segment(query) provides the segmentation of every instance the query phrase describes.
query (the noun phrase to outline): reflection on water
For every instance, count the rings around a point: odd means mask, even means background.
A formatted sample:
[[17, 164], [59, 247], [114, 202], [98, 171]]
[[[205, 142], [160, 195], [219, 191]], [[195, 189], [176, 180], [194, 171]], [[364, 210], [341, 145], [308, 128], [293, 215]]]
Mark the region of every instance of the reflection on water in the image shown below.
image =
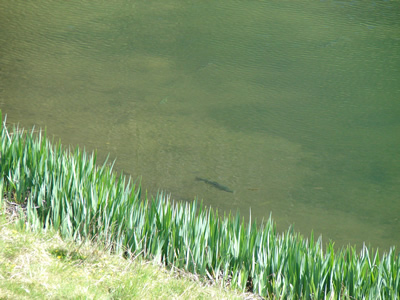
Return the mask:
[[[1, 52], [0, 61], [0, 107], [11, 122], [18, 122], [24, 127], [41, 126], [65, 144], [79, 145], [89, 150], [96, 149], [103, 160], [109, 152], [118, 169], [135, 177], [142, 176], [142, 185], [154, 195], [160, 188], [170, 192], [175, 199], [189, 201], [198, 196], [206, 204], [222, 210], [240, 210], [246, 217], [250, 212], [258, 219], [267, 218], [271, 212], [282, 231], [291, 223], [306, 235], [312, 230], [336, 241], [337, 245], [366, 243], [385, 248], [397, 244], [400, 230], [399, 210], [400, 162], [400, 106], [399, 102], [400, 28], [399, 8], [392, 2], [324, 1], [308, 3], [293, 1], [220, 1], [216, 3], [197, 1], [162, 1], [142, 2], [120, 0], [101, 4], [88, 1], [23, 3], [2, 4], [0, 23], [4, 29], [0, 35]], [[235, 192], [231, 193], [214, 187], [219, 185]]]

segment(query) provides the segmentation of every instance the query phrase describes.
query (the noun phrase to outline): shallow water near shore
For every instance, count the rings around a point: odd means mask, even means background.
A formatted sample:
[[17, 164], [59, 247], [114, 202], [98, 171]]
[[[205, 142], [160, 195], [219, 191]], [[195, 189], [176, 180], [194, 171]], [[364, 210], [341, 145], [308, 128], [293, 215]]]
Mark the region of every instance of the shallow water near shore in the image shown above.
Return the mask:
[[[239, 210], [243, 216], [261, 219], [272, 215], [280, 230], [286, 230], [290, 224], [307, 236], [313, 231], [327, 239], [332, 239], [339, 245], [367, 243], [384, 249], [399, 244], [400, 222], [400, 102], [400, 10], [398, 1], [318, 1], [307, 3], [292, 1], [155, 1], [148, 2], [119, 0], [100, 4], [87, 1], [18, 3], [10, 2], [0, 5], [0, 24], [3, 30], [0, 34], [0, 107], [10, 123], [19, 123], [23, 128], [46, 127], [48, 135], [65, 144], [78, 145], [90, 151], [97, 149], [101, 161], [110, 153], [111, 160], [116, 159], [116, 169], [142, 179], [142, 186], [154, 195], [159, 190], [168, 191], [175, 200], [190, 201], [197, 197], [207, 205], [223, 211]], [[200, 181], [196, 177], [216, 183], [234, 192], [230, 193]]]

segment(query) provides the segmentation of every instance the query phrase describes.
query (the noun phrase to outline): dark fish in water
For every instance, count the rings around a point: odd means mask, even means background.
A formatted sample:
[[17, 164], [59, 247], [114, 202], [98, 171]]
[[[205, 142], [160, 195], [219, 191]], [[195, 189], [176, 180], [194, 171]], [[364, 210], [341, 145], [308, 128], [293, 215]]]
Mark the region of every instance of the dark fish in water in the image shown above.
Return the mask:
[[209, 180], [204, 178], [198, 177], [194, 178], [199, 181], [202, 181], [220, 190], [225, 191], [231, 193], [235, 192], [229, 188], [228, 187], [221, 184], [217, 182]]

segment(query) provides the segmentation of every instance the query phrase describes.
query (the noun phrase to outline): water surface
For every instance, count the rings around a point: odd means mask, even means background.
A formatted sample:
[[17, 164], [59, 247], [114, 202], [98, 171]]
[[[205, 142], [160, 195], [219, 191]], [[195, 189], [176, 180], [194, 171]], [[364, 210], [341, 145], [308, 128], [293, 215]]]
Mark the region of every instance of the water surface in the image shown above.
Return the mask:
[[[205, 205], [226, 211], [239, 209], [243, 215], [263, 219], [271, 214], [282, 231], [292, 224], [307, 237], [312, 230], [339, 245], [365, 243], [386, 249], [399, 243], [400, 221], [398, 215], [400, 208], [400, 7], [398, 1], [189, 1], [133, 1], [119, 0], [99, 3], [90, 1], [37, 1], [30, 3], [7, 2], [0, 5], [0, 107], [10, 123], [19, 123], [24, 127], [46, 127], [49, 135], [62, 140], [63, 144], [79, 145], [90, 151], [97, 148], [101, 161], [110, 153], [111, 159], [116, 159], [116, 168], [136, 178], [141, 175], [143, 187], [154, 195], [159, 190], [167, 191], [176, 200], [190, 201], [196, 197], [203, 199]], [[195, 177], [215, 182], [235, 192], [231, 193], [199, 180]]]

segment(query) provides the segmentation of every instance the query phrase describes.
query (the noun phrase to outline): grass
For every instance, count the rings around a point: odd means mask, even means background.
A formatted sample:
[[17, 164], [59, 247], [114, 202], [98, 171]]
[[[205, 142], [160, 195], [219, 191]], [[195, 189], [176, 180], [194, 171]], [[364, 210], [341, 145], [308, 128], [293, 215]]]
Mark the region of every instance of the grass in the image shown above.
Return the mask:
[[197, 278], [188, 274], [176, 271], [172, 271], [141, 259], [126, 259], [117, 255], [111, 255], [109, 251], [100, 245], [87, 242], [77, 244], [72, 241], [65, 241], [55, 232], [27, 232], [9, 221], [4, 214], [0, 216], [0, 299], [211, 299], [242, 299], [251, 296], [216, 286], [207, 286]]
[[308, 240], [291, 229], [279, 235], [271, 218], [260, 224], [250, 221], [247, 225], [239, 215], [219, 215], [218, 211], [204, 207], [195, 201], [191, 203], [177, 203], [171, 200], [168, 195], [161, 193], [154, 198], [142, 194], [140, 185], [123, 176], [117, 177], [109, 164], [97, 165], [95, 152], [90, 155], [79, 149], [72, 151], [50, 142], [40, 133], [26, 132], [14, 127], [10, 132], [4, 124], [1, 131], [0, 158], [0, 195], [5, 195], [7, 205], [19, 214], [19, 226], [33, 231], [56, 230], [62, 238], [81, 242], [92, 240], [99, 244], [107, 245], [111, 252], [148, 259], [169, 267], [177, 268], [223, 285], [227, 284], [242, 291], [250, 291], [265, 297], [299, 299], [395, 299], [400, 297], [400, 259], [393, 248], [387, 253], [380, 254], [364, 246], [359, 253], [351, 246], [335, 251], [332, 241], [323, 249], [320, 239], [314, 240], [313, 236]]

